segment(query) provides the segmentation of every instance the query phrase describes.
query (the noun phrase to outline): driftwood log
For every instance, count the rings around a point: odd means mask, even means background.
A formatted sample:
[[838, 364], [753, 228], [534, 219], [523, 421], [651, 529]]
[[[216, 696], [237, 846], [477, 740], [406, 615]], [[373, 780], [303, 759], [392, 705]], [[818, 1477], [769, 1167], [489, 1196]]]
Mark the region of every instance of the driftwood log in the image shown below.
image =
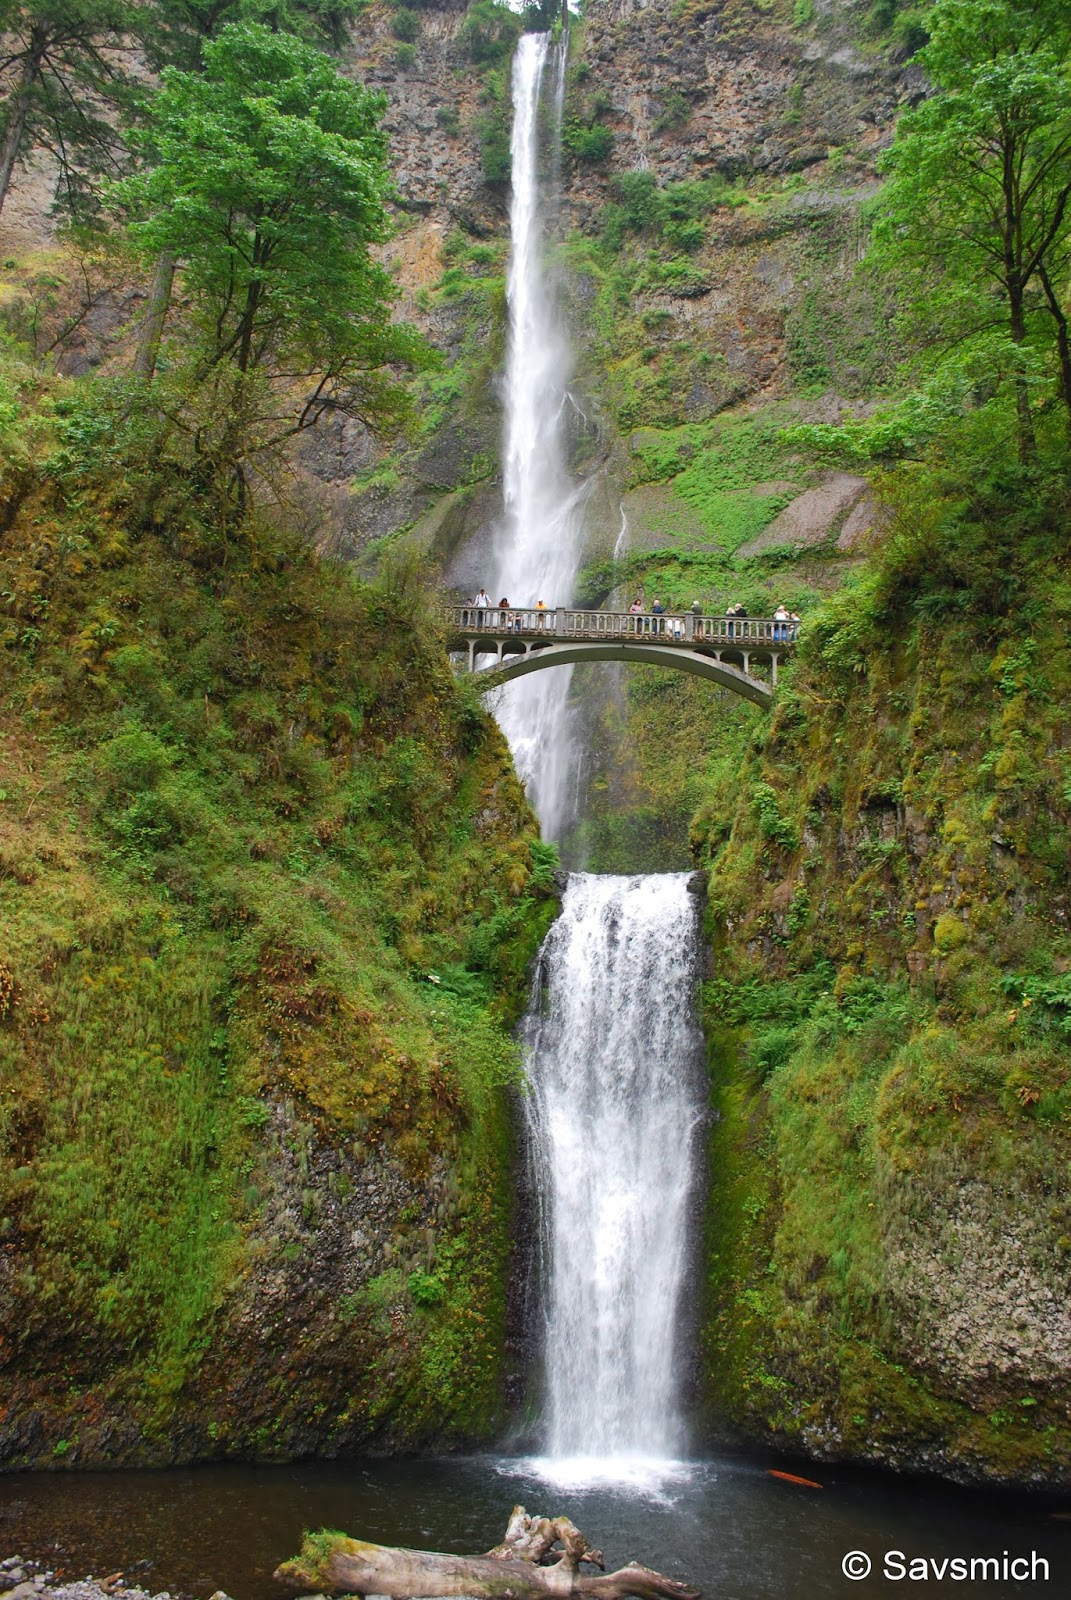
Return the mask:
[[701, 1600], [697, 1590], [636, 1563], [600, 1576], [579, 1573], [582, 1562], [603, 1569], [603, 1558], [567, 1517], [529, 1517], [520, 1505], [512, 1511], [503, 1542], [485, 1555], [469, 1557], [377, 1545], [332, 1532], [306, 1536], [299, 1558], [281, 1565], [273, 1576], [293, 1591], [334, 1595], [385, 1596], [392, 1600], [428, 1600], [432, 1597], [472, 1596], [476, 1600], [546, 1600], [547, 1596], [591, 1597], [595, 1600], [620, 1600], [629, 1595], [641, 1600]]

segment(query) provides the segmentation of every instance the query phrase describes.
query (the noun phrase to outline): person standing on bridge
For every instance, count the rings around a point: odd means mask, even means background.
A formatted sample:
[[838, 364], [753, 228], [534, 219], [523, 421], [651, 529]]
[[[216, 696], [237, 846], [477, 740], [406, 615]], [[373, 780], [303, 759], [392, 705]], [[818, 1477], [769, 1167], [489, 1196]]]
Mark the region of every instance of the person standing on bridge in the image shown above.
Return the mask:
[[785, 605], [780, 603], [774, 613], [773, 637], [776, 642], [788, 638], [788, 624], [790, 620], [790, 616]]
[[547, 607], [541, 598], [536, 603], [537, 619], [537, 625], [540, 629], [545, 627]]
[[509, 606], [509, 602], [507, 597], [503, 596], [499, 602], [499, 627], [507, 627], [509, 620], [508, 614]]
[[664, 608], [661, 602], [660, 598], [656, 597], [652, 603], [651, 611], [653, 620], [653, 626], [652, 631], [657, 634], [663, 631], [664, 627], [663, 616], [664, 618]]
[[476, 610], [476, 627], [482, 627], [484, 623], [484, 612], [490, 610], [492, 604], [486, 591], [481, 587], [471, 603]]

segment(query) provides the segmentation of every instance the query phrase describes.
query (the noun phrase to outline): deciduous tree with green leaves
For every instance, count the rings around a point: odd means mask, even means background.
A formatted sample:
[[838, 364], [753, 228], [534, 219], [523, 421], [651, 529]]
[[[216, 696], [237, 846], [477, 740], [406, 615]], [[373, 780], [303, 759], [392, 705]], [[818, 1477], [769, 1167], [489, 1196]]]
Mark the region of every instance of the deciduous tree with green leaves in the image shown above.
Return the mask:
[[147, 169], [114, 185], [113, 199], [126, 213], [130, 238], [148, 261], [168, 253], [178, 260], [189, 316], [175, 353], [183, 366], [187, 397], [177, 417], [192, 429], [198, 448], [244, 479], [243, 464], [312, 425], [329, 410], [345, 412], [378, 429], [396, 426], [405, 418], [406, 396], [390, 369], [423, 363], [426, 347], [412, 328], [391, 321], [393, 282], [370, 249], [389, 236], [387, 142], [380, 124], [384, 99], [341, 76], [331, 58], [292, 36], [245, 22], [204, 43], [201, 73], [166, 69], [141, 142]]
[[879, 252], [899, 280], [902, 297], [922, 343], [939, 348], [1001, 333], [1010, 360], [1021, 457], [1029, 460], [1037, 450], [1028, 373], [1032, 357], [1054, 366], [1071, 428], [1071, 360], [1066, 303], [1071, 244], [1071, 12], [1065, 0], [938, 0], [927, 20], [932, 38], [920, 56], [933, 84], [933, 93], [902, 118], [888, 162], [891, 179], [880, 200]]

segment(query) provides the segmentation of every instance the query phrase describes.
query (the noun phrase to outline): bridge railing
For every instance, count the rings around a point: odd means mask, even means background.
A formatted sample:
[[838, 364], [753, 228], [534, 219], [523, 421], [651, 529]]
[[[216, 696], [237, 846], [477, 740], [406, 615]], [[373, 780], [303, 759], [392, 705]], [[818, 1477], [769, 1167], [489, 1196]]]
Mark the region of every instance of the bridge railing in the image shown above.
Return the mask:
[[657, 638], [659, 643], [709, 643], [728, 646], [745, 643], [785, 646], [793, 644], [799, 627], [798, 621], [755, 617], [697, 617], [692, 611], [637, 614], [561, 607], [556, 608], [478, 607], [471, 605], [447, 607], [447, 621], [458, 633], [533, 636], [550, 634], [558, 638], [588, 639], [623, 638]]

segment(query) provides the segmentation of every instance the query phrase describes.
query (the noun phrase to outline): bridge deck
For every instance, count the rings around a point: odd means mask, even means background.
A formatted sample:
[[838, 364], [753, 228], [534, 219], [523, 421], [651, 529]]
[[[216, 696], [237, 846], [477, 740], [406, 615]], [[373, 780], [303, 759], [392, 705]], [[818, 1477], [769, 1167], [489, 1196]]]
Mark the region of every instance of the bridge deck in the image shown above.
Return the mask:
[[491, 607], [483, 610], [469, 605], [448, 608], [447, 619], [451, 631], [467, 640], [476, 639], [497, 645], [498, 641], [533, 643], [589, 640], [603, 642], [609, 639], [657, 641], [658, 645], [694, 648], [707, 644], [738, 649], [746, 644], [750, 652], [782, 654], [792, 648], [798, 624], [769, 618], [751, 617], [739, 618], [695, 616], [690, 610], [653, 615], [562, 607], [552, 609]]

